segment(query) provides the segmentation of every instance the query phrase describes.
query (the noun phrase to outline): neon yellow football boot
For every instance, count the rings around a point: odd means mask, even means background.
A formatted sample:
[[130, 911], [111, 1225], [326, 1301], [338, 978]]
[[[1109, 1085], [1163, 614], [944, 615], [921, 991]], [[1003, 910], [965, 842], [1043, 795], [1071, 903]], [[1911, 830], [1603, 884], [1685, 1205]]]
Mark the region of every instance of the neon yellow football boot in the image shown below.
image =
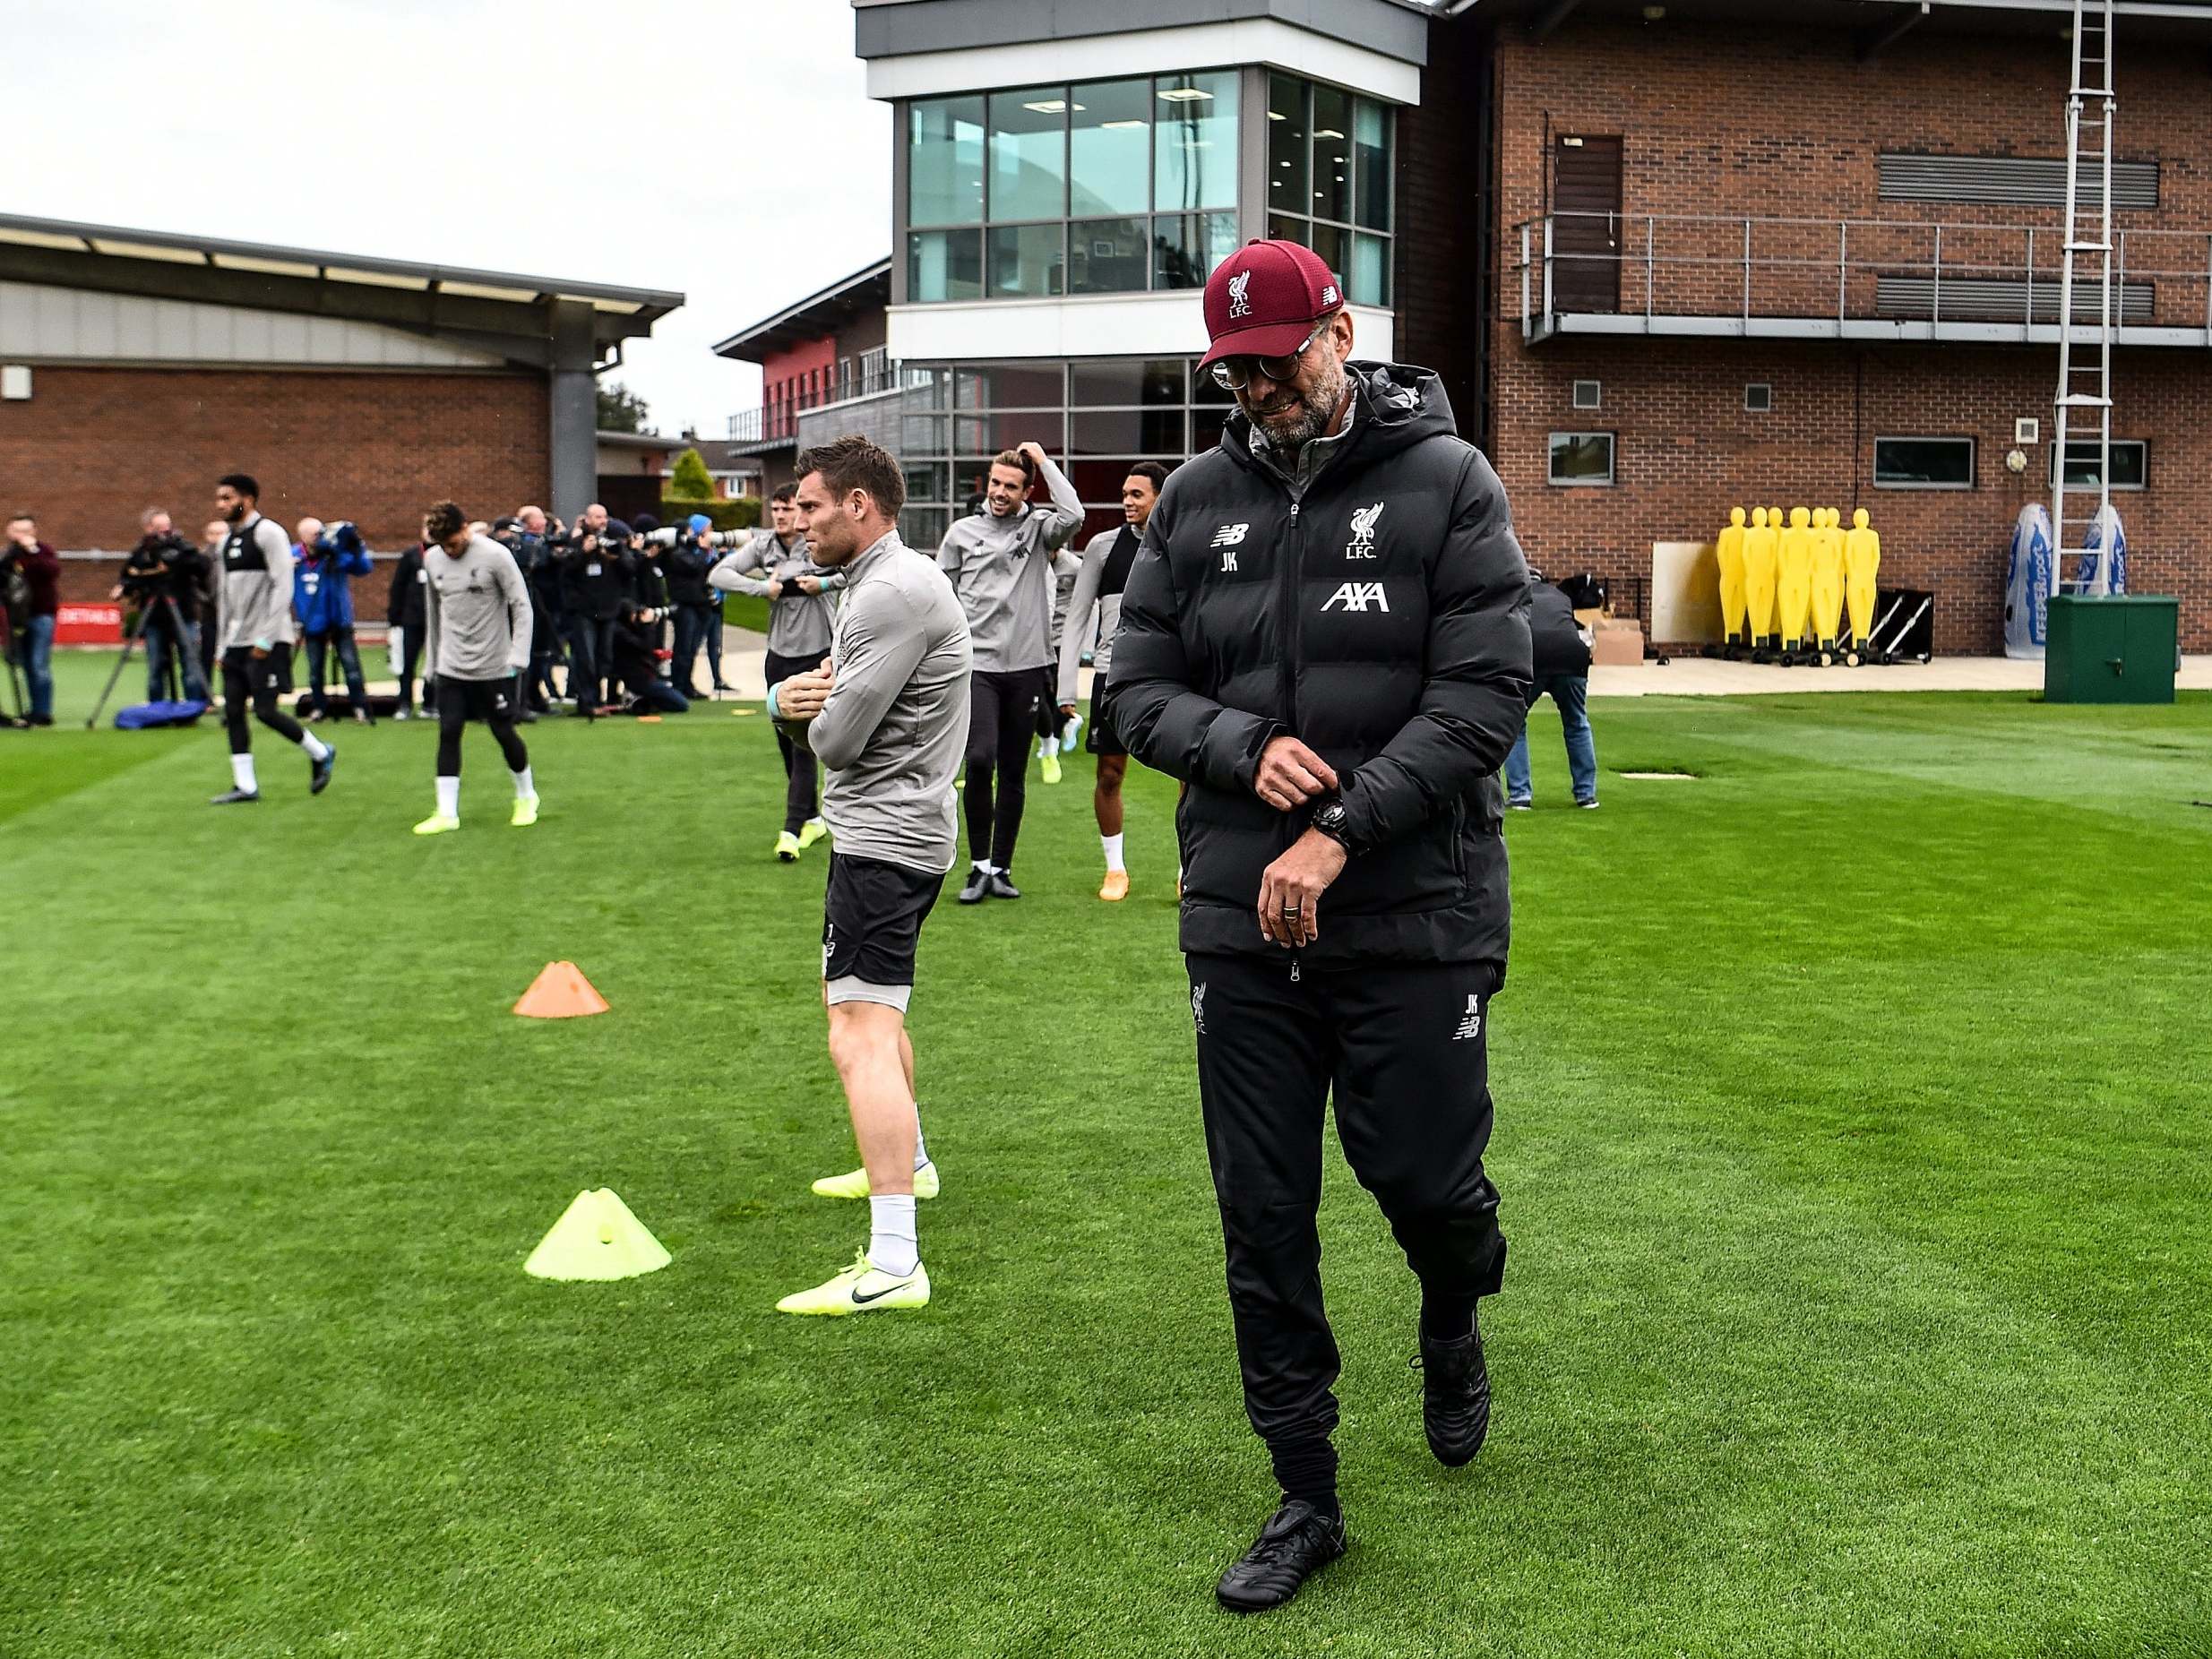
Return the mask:
[[417, 836], [432, 836], [457, 830], [460, 826], [459, 817], [437, 813], [432, 815], [413, 827], [413, 833]]
[[[812, 1191], [816, 1195], [832, 1199], [864, 1199], [871, 1195], [869, 1176], [863, 1166], [840, 1175], [818, 1179], [812, 1183]], [[915, 1172], [913, 1188], [916, 1199], [933, 1199], [940, 1195], [941, 1186], [938, 1170], [933, 1161], [924, 1165]]]
[[531, 827], [538, 821], [539, 798], [535, 793], [515, 797], [511, 816], [511, 826], [515, 827]]
[[828, 838], [830, 831], [825, 821], [818, 816], [805, 821], [797, 838], [797, 845], [802, 851]]
[[912, 1275], [900, 1277], [881, 1271], [863, 1253], [856, 1256], [853, 1264], [819, 1286], [784, 1297], [776, 1305], [779, 1311], [801, 1315], [836, 1317], [881, 1310], [916, 1309], [928, 1305], [932, 1287], [925, 1269], [918, 1262]]

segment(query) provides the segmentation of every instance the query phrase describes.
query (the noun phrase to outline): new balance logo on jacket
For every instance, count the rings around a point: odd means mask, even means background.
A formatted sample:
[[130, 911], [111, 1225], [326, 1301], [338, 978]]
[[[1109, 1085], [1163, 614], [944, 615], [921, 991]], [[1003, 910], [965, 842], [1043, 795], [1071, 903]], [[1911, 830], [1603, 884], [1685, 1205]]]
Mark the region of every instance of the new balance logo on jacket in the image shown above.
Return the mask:
[[1248, 521], [1222, 525], [1216, 529], [1210, 546], [1217, 548], [1239, 545], [1243, 542], [1249, 528]]
[[1371, 607], [1387, 614], [1390, 608], [1381, 581], [1365, 582], [1347, 582], [1339, 585], [1322, 607], [1323, 613], [1339, 608], [1348, 612], [1366, 613]]

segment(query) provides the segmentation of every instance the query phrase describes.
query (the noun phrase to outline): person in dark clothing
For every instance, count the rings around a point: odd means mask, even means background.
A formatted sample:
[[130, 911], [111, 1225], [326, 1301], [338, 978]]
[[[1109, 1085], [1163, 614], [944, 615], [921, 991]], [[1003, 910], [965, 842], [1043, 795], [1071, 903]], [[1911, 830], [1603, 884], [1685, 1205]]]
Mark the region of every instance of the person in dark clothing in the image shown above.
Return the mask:
[[125, 563], [120, 580], [109, 597], [124, 599], [144, 616], [142, 641], [147, 669], [148, 701], [163, 701], [175, 691], [188, 701], [207, 701], [209, 691], [199, 664], [198, 606], [203, 560], [198, 550], [175, 532], [169, 513], [151, 508], [142, 515], [142, 537]]
[[54, 690], [51, 659], [58, 607], [59, 559], [55, 548], [38, 538], [36, 520], [27, 512], [11, 517], [4, 528], [4, 539], [0, 541], [0, 600], [5, 603], [10, 650], [23, 666], [28, 682], [28, 708], [22, 718], [31, 726], [51, 726]]
[[201, 683], [211, 691], [214, 685], [214, 666], [223, 572], [220, 556], [229, 527], [220, 520], [211, 520], [204, 528], [200, 549], [201, 565], [194, 582], [195, 604], [192, 615], [196, 618]]
[[[721, 623], [717, 594], [708, 582], [708, 573], [722, 555], [712, 545], [712, 521], [706, 514], [691, 514], [681, 539], [662, 557], [675, 616], [675, 641], [669, 679], [688, 699], [700, 700], [707, 694], [696, 689], [693, 673], [698, 655], [711, 635], [719, 636]], [[718, 651], [710, 654], [710, 666], [715, 683], [720, 680]]]
[[556, 601], [561, 586], [555, 570], [547, 514], [536, 505], [524, 505], [512, 519], [513, 538], [511, 549], [522, 573], [532, 602], [532, 633], [529, 661], [524, 688], [525, 713], [547, 713], [557, 694], [552, 674], [559, 651], [560, 629]]
[[1330, 1096], [1346, 1157], [1378, 1201], [1422, 1287], [1417, 1337], [1427, 1442], [1448, 1467], [1471, 1460], [1487, 1431], [1490, 1397], [1475, 1307], [1501, 1285], [1506, 1250], [1483, 1156], [1493, 1124], [1485, 1042], [1489, 1000], [1504, 980], [1509, 898], [1497, 769], [1520, 727], [1532, 676], [1527, 569], [1495, 473], [1459, 437], [1441, 382], [1426, 369], [1349, 360], [1355, 338], [1339, 279], [1307, 248], [1279, 240], [1252, 244], [1222, 262], [1204, 290], [1208, 370], [1237, 398], [1219, 445], [1170, 477], [1128, 578], [1108, 682], [1116, 733], [1139, 760], [1188, 784], [1178, 818], [1184, 867], [1180, 934], [1188, 964], [1204, 1129], [1223, 1225], [1228, 1285], [1249, 1420], [1269, 1450], [1284, 1500], [1248, 1553], [1221, 1576], [1218, 1599], [1240, 1612], [1278, 1605], [1346, 1547], [1332, 1441], [1339, 1357], [1321, 1302], [1317, 1226], [1324, 1113]]
[[[1592, 657], [1590, 639], [1575, 619], [1571, 600], [1560, 588], [1537, 577], [1532, 588], [1530, 621], [1535, 679], [1530, 692], [1530, 708], [1539, 695], [1551, 694], [1561, 716], [1576, 806], [1596, 810], [1597, 773], [1594, 740], [1587, 712], [1588, 676]], [[1534, 797], [1526, 725], [1504, 762], [1508, 805], [1512, 810], [1530, 810]]]
[[603, 505], [590, 505], [559, 558], [564, 607], [570, 622], [571, 667], [567, 688], [579, 715], [589, 715], [607, 705], [614, 679], [614, 631], [624, 603], [631, 595], [630, 575], [624, 560], [631, 532], [626, 523], [608, 518]]
[[665, 614], [627, 599], [611, 631], [613, 676], [624, 687], [623, 712], [636, 715], [687, 712], [690, 703], [678, 689], [660, 674], [658, 643]]
[[355, 634], [355, 615], [349, 580], [372, 573], [372, 558], [354, 525], [344, 520], [328, 527], [312, 518], [300, 520], [294, 546], [294, 603], [302, 628], [308, 658], [310, 719], [318, 722], [327, 718], [326, 667], [334, 656], [347, 684], [350, 709], [357, 723], [373, 724]]
[[[413, 689], [425, 648], [426, 574], [424, 545], [418, 542], [409, 546], [397, 560], [388, 592], [387, 614], [392, 664], [399, 683], [396, 720], [416, 718]], [[435, 710], [435, 680], [425, 676], [423, 707], [426, 712]]]

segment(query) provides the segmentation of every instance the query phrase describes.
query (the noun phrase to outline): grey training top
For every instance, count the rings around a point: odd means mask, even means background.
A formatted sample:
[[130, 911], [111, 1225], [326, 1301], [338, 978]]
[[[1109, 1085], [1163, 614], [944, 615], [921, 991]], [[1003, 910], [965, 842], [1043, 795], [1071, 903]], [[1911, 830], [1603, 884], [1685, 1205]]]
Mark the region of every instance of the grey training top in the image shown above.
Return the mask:
[[957, 855], [953, 785], [966, 745], [972, 656], [968, 627], [948, 579], [891, 531], [845, 567], [847, 585], [831, 649], [837, 679], [822, 710], [809, 722], [779, 722], [780, 730], [810, 747], [828, 771], [822, 809], [839, 855], [884, 861], [940, 876], [951, 869]]
[[941, 545], [936, 563], [953, 581], [973, 639], [974, 666], [977, 672], [1011, 672], [1044, 666], [1054, 661], [1051, 632], [1054, 591], [1050, 554], [1063, 546], [1081, 525], [1082, 507], [1071, 483], [1048, 458], [1040, 467], [1051, 501], [1045, 506], [1028, 505], [1003, 520], [986, 511], [955, 521]]
[[1097, 642], [1093, 655], [1094, 687], [1102, 693], [1112, 662], [1113, 641], [1119, 626], [1122, 593], [1118, 588], [1112, 593], [1103, 592], [1105, 567], [1124, 527], [1120, 525], [1094, 537], [1085, 548], [1069, 601], [1059, 643], [1057, 702], [1063, 705], [1077, 702], [1081, 651], [1090, 631], [1093, 608], [1097, 609]]
[[[846, 587], [847, 575], [813, 563], [808, 541], [798, 536], [787, 549], [771, 530], [759, 532], [749, 544], [727, 556], [711, 569], [707, 579], [714, 589], [767, 597], [770, 578], [785, 585], [781, 597], [771, 602], [767, 650], [780, 656], [818, 658], [830, 650], [834, 621], [833, 603], [828, 596]], [[813, 576], [822, 582], [823, 593], [808, 596], [789, 584], [801, 575]]]
[[495, 681], [520, 673], [528, 664], [532, 633], [532, 611], [525, 582], [512, 553], [499, 544], [481, 535], [473, 536], [458, 559], [436, 545], [425, 549], [426, 658], [432, 673], [466, 681]]
[[225, 649], [293, 642], [297, 638], [293, 610], [294, 569], [290, 540], [279, 525], [257, 512], [233, 528], [221, 546], [220, 645]]

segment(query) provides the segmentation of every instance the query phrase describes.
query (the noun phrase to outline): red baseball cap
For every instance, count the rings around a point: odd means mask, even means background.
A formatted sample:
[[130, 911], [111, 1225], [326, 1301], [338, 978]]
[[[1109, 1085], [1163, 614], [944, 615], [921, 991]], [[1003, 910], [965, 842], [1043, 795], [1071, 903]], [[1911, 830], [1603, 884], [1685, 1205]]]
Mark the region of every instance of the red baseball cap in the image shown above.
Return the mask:
[[1304, 245], [1286, 240], [1254, 240], [1218, 264], [1206, 283], [1203, 314], [1211, 343], [1200, 365], [1201, 368], [1228, 356], [1286, 357], [1297, 350], [1320, 318], [1342, 307], [1342, 286], [1320, 257]]

